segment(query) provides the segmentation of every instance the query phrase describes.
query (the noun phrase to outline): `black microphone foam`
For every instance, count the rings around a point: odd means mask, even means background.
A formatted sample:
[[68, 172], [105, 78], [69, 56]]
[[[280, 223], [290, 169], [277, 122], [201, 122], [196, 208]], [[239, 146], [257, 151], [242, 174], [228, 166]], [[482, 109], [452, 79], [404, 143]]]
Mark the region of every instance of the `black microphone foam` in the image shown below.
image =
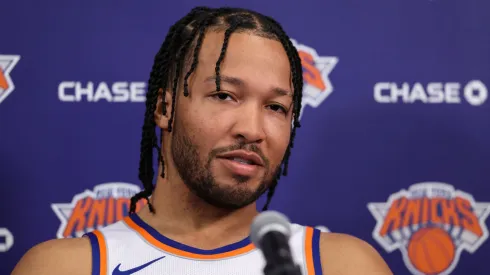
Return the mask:
[[251, 227], [251, 239], [255, 246], [261, 250], [267, 263], [264, 272], [267, 275], [271, 274], [280, 275], [299, 275], [301, 274], [299, 266], [295, 265], [289, 245], [289, 240], [291, 233], [290, 222], [286, 216], [276, 211], [266, 211], [258, 215], [254, 220]]

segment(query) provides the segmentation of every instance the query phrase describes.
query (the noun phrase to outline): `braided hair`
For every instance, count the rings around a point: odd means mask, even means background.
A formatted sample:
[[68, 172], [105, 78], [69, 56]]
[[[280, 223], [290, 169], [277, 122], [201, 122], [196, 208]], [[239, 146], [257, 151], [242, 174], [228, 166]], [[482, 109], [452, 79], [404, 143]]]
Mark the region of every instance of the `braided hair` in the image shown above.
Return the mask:
[[[172, 26], [169, 30], [161, 47], [155, 57], [148, 85], [148, 91], [146, 95], [146, 109], [143, 126], [142, 133], [139, 169], [139, 178], [143, 185], [144, 190], [131, 197], [130, 212], [134, 214], [138, 200], [145, 198], [148, 203], [149, 210], [154, 214], [155, 211], [149, 199], [154, 189], [153, 180], [154, 175], [153, 162], [153, 148], [157, 151], [158, 161], [162, 166], [162, 173], [160, 177], [164, 177], [163, 160], [156, 133], [156, 124], [154, 120], [154, 113], [157, 107], [159, 92], [172, 88], [172, 108], [168, 128], [168, 132], [172, 131], [172, 125], [175, 109], [175, 104], [179, 80], [184, 70], [188, 69], [184, 76], [183, 93], [186, 98], [189, 94], [188, 85], [188, 79], [198, 64], [198, 56], [206, 30], [225, 31], [224, 39], [221, 52], [215, 66], [216, 80], [216, 89], [220, 92], [220, 65], [224, 58], [230, 37], [233, 32], [249, 32], [259, 36], [280, 41], [286, 51], [290, 64], [292, 81], [294, 90], [293, 99], [293, 121], [289, 145], [276, 175], [268, 191], [266, 203], [262, 210], [267, 210], [281, 174], [287, 176], [289, 159], [294, 143], [296, 128], [300, 128], [299, 117], [301, 106], [303, 83], [301, 61], [297, 51], [279, 23], [272, 18], [250, 10], [235, 8], [222, 8], [214, 9], [206, 7], [196, 7]], [[162, 112], [166, 115], [165, 101]], [[163, 136], [163, 130], [161, 130], [160, 140]]]

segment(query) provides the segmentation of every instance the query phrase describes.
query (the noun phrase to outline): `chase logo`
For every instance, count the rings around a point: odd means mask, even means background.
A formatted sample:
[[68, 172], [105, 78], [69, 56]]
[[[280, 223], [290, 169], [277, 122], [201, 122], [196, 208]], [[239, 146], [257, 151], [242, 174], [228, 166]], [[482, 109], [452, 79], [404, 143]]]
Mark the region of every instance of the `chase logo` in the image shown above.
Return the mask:
[[473, 253], [487, 240], [489, 234], [485, 222], [490, 212], [490, 203], [475, 202], [473, 196], [460, 190], [455, 190], [453, 186], [445, 183], [435, 182], [423, 182], [411, 186], [408, 191], [403, 190], [391, 195], [386, 203], [368, 203], [368, 209], [378, 222], [373, 232], [373, 238], [388, 252], [392, 252], [397, 249], [401, 251], [406, 266], [412, 274], [422, 275], [437, 274], [449, 274], [456, 268], [463, 250]]
[[14, 243], [14, 237], [12, 233], [10, 232], [8, 228], [0, 228], [0, 253], [9, 251], [13, 245]]
[[107, 82], [96, 82], [88, 81], [86, 84], [79, 81], [63, 81], [58, 86], [58, 97], [60, 101], [65, 102], [109, 102], [114, 103], [137, 102], [145, 102], [146, 100], [145, 93], [146, 83], [142, 82], [115, 82], [111, 83]]
[[20, 59], [20, 56], [16, 55], [0, 55], [0, 103], [12, 92], [13, 92], [15, 87], [10, 75], [11, 72], [16, 65]]
[[[84, 234], [94, 230], [111, 224], [121, 220], [126, 216], [129, 211], [130, 203], [130, 198], [135, 194], [141, 191], [137, 185], [119, 182], [110, 182], [95, 186], [93, 190], [87, 190], [74, 196], [71, 203], [55, 203], [51, 205], [52, 209], [59, 218], [61, 223], [57, 233], [58, 238], [80, 237]], [[136, 211], [146, 204], [146, 200], [140, 200], [137, 205]]]
[[300, 117], [302, 116], [304, 107], [308, 105], [314, 108], [318, 107], [334, 90], [329, 77], [330, 72], [332, 71], [338, 62], [338, 58], [329, 56], [319, 56], [314, 48], [298, 43], [295, 39], [290, 39], [297, 50], [301, 59], [303, 70], [303, 75], [304, 85], [303, 90], [302, 109], [300, 112]]

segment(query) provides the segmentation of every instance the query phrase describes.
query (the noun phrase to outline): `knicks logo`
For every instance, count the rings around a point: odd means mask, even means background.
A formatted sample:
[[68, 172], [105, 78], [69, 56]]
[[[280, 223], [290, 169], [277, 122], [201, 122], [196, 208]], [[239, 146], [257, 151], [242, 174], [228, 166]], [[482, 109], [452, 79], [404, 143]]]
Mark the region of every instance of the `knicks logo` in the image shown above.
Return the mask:
[[0, 104], [14, 89], [14, 85], [10, 75], [11, 72], [20, 59], [20, 56], [14, 55], [0, 55]]
[[295, 39], [291, 39], [292, 43], [298, 51], [302, 63], [304, 84], [303, 91], [302, 109], [300, 113], [300, 117], [302, 116], [304, 107], [308, 105], [315, 108], [319, 106], [333, 91], [333, 87], [328, 76], [338, 62], [338, 58], [336, 57], [319, 56], [315, 49], [298, 43]]
[[[123, 219], [128, 213], [130, 205], [130, 198], [135, 194], [141, 191], [139, 187], [134, 184], [115, 182], [96, 185], [93, 191], [87, 190], [74, 196], [71, 203], [56, 203], [51, 205], [53, 210], [60, 220], [61, 223], [57, 233], [57, 238], [62, 238], [79, 237], [86, 233], [113, 223]], [[137, 205], [136, 211], [146, 204], [146, 200], [140, 200]]]
[[414, 274], [420, 275], [439, 274], [450, 274], [458, 264], [462, 250], [474, 253], [488, 237], [488, 232], [485, 221], [490, 213], [490, 203], [477, 203], [470, 194], [457, 190], [452, 186], [444, 183], [434, 182], [423, 182], [411, 186], [408, 191], [404, 190], [391, 195], [386, 203], [369, 203], [368, 208], [378, 222], [372, 236], [388, 253], [397, 249], [401, 251], [406, 267]]

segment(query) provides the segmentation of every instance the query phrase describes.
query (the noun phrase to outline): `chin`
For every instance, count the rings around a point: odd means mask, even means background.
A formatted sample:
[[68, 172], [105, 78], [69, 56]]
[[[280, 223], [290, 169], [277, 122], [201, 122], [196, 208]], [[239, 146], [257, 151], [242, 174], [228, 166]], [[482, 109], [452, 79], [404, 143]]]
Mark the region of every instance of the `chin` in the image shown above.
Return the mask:
[[215, 182], [218, 187], [225, 188], [231, 188], [248, 189], [252, 190], [257, 188], [260, 184], [260, 180], [257, 179], [244, 176], [236, 175], [232, 175], [234, 176], [229, 176], [225, 177], [215, 178], [216, 180]]
[[222, 182], [217, 182], [218, 185], [224, 188], [229, 188], [230, 190], [234, 190], [238, 192], [256, 193], [265, 191], [270, 184], [266, 182], [261, 178], [249, 178], [242, 176], [232, 176], [226, 180], [226, 183]]
[[213, 191], [205, 200], [209, 203], [220, 208], [229, 209], [239, 209], [249, 205], [257, 201], [258, 198], [264, 193], [266, 189], [258, 183], [247, 182], [240, 184], [235, 184], [231, 187], [229, 184], [223, 185], [217, 184], [217, 188], [213, 190]]

